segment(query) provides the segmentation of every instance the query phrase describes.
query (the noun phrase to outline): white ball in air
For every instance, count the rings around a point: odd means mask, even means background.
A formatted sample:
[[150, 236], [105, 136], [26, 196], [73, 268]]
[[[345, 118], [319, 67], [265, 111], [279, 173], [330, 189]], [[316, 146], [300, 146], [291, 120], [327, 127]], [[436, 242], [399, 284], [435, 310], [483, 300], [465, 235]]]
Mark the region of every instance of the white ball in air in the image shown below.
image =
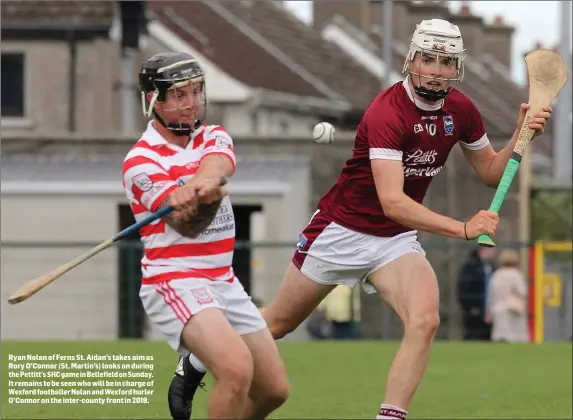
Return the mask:
[[333, 125], [329, 123], [325, 122], [320, 123], [316, 124], [313, 130], [313, 138], [317, 143], [326, 144], [332, 143], [334, 139], [335, 129]]

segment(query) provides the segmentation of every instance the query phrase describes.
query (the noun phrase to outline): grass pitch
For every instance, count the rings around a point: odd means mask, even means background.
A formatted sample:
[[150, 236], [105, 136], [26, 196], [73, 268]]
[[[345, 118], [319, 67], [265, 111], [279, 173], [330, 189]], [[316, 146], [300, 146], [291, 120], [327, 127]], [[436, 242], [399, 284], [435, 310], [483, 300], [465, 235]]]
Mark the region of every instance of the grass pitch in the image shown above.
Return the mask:
[[[2, 346], [2, 419], [170, 419], [165, 396], [178, 357], [164, 342], [129, 341], [107, 342], [21, 342], [3, 341]], [[515, 344], [437, 342], [434, 348], [426, 375], [410, 408], [409, 418], [414, 419], [550, 419], [572, 419], [572, 343], [560, 343], [539, 345]], [[389, 366], [399, 343], [359, 341], [355, 342], [286, 342], [280, 344], [280, 350], [286, 364], [292, 387], [291, 399], [271, 418], [373, 419], [382, 400]], [[154, 393], [145, 404], [10, 404], [8, 389], [8, 371], [9, 355], [25, 355], [30, 354], [49, 355], [55, 353], [65, 355], [87, 354], [132, 355], [154, 356]], [[206, 418], [207, 393], [198, 390], [194, 406], [193, 419]], [[212, 389], [212, 378], [207, 375], [207, 390]], [[18, 378], [18, 382], [42, 379]]]

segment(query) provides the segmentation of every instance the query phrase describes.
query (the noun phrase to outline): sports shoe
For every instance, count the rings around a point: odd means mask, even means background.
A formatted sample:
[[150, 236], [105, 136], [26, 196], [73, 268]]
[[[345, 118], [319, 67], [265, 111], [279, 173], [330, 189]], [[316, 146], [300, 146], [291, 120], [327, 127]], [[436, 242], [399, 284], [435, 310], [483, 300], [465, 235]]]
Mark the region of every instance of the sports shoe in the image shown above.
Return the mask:
[[206, 372], [200, 372], [195, 369], [190, 362], [188, 357], [181, 357], [179, 361], [171, 382], [168, 393], [168, 402], [171, 415], [174, 420], [190, 420], [191, 416], [193, 399], [198, 387], [204, 388], [205, 384], [202, 380]]

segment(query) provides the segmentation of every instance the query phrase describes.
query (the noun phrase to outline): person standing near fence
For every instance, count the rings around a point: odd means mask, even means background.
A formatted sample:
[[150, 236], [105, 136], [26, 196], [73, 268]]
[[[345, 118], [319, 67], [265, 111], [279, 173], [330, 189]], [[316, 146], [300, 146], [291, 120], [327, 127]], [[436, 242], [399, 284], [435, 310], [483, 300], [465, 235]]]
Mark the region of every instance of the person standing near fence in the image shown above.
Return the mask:
[[489, 341], [491, 337], [491, 326], [484, 321], [484, 315], [486, 311], [488, 293], [491, 277], [495, 269], [494, 264], [497, 252], [494, 248], [475, 248], [470, 252], [469, 256], [460, 269], [457, 285], [457, 299], [462, 312], [463, 340], [478, 340]]
[[493, 274], [488, 292], [487, 306], [486, 310], [485, 321], [492, 324], [492, 341], [499, 342], [527, 342], [529, 338], [527, 306], [527, 283], [519, 267], [519, 254], [516, 250], [506, 249], [499, 254], [499, 267]]
[[359, 335], [358, 329], [361, 315], [360, 298], [360, 289], [356, 288], [353, 289], [344, 285], [339, 285], [333, 289], [333, 291], [325, 297], [323, 301], [318, 305], [317, 310], [323, 312], [324, 316], [330, 327], [330, 338], [338, 340], [358, 339]]

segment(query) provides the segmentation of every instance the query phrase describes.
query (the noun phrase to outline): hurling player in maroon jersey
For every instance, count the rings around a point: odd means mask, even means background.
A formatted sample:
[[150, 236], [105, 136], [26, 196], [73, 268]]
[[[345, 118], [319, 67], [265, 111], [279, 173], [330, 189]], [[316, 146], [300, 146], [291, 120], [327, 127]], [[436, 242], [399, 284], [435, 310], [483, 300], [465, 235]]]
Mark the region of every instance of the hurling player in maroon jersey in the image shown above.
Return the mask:
[[[404, 326], [403, 340], [390, 369], [385, 396], [376, 418], [405, 418], [412, 399], [425, 371], [430, 350], [439, 322], [439, 295], [436, 277], [417, 238], [417, 230], [470, 241], [483, 233], [494, 236], [498, 223], [498, 214], [483, 210], [465, 222], [440, 215], [424, 207], [422, 202], [433, 177], [440, 172], [452, 148], [459, 144], [466, 158], [485, 184], [494, 187], [498, 184], [511, 154], [529, 105], [521, 104], [514, 134], [504, 149], [496, 153], [490, 145], [480, 114], [469, 98], [451, 86], [462, 81], [465, 49], [459, 27], [442, 19], [423, 20], [415, 29], [404, 66], [405, 80], [380, 93], [368, 107], [357, 130], [353, 156], [347, 161], [337, 182], [321, 199], [316, 212], [303, 232], [276, 299], [262, 312], [275, 339], [285, 336], [306, 319], [327, 294], [337, 285], [355, 286], [359, 283], [369, 293], [378, 293], [400, 318]], [[540, 135], [552, 110], [547, 108], [528, 123]]]

